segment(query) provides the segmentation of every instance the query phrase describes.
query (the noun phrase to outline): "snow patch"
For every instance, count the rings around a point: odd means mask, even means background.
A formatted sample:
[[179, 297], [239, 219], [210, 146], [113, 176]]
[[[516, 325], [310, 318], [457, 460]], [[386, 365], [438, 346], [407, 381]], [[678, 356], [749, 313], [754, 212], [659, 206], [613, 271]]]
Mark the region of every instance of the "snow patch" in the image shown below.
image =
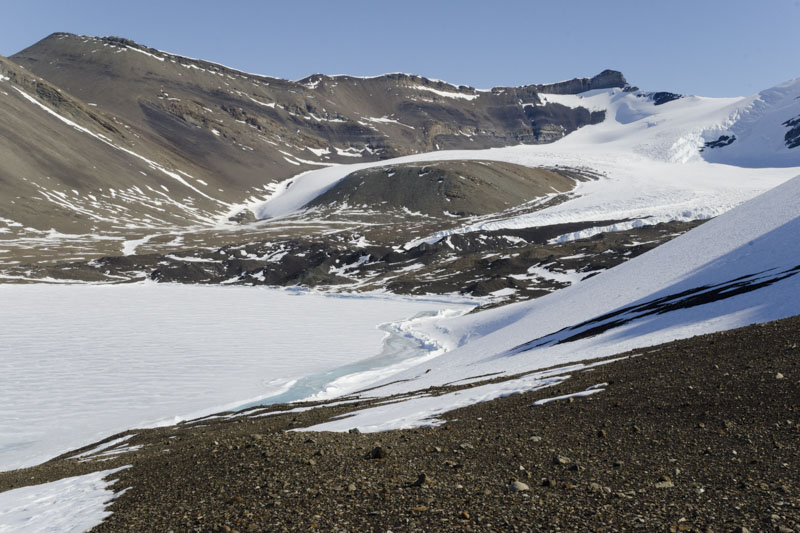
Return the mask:
[[159, 61], [164, 62], [165, 58], [135, 47], [127, 46], [127, 49], [130, 50], [134, 51], [155, 59]]
[[443, 97], [461, 99], [469, 100], [473, 100], [481, 96], [477, 94], [467, 94], [456, 92], [443, 91], [429, 87], [417, 85], [409, 88], [416, 90], [424, 91], [433, 93]]
[[0, 493], [0, 532], [24, 531], [28, 533], [41, 533], [62, 532], [81, 533], [98, 525], [112, 513], [106, 510], [110, 503], [123, 492], [114, 493], [110, 488], [114, 481], [108, 481], [104, 479], [130, 467], [129, 466], [73, 477], [69, 477], [57, 481], [14, 489]]

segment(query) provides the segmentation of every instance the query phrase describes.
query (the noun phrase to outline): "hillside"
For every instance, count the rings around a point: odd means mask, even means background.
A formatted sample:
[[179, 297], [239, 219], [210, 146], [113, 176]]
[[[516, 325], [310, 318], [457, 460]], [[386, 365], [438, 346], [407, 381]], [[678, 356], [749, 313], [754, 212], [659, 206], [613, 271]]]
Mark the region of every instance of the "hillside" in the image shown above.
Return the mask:
[[568, 173], [489, 161], [460, 161], [426, 163], [370, 168], [352, 173], [333, 187], [304, 206], [311, 209], [319, 207], [342, 209], [344, 205], [361, 206], [365, 209], [381, 210], [385, 209], [406, 210], [434, 217], [450, 216], [463, 217], [496, 213], [551, 194], [569, 192], [574, 188], [576, 177]]
[[158, 145], [132, 131], [115, 116], [104, 113], [6, 59], [0, 58], [2, 132], [0, 179], [5, 232], [33, 236], [52, 230], [63, 233], [103, 233], [113, 229], [175, 225], [213, 222], [215, 214], [228, 208], [225, 200], [206, 195], [196, 187], [203, 186], [188, 174], [173, 170], [178, 161], [187, 169], [192, 166], [174, 154], [165, 153]]
[[393, 74], [371, 78], [331, 77], [317, 74], [296, 82], [244, 73], [220, 65], [161, 52], [121, 38], [96, 38], [56, 33], [10, 58], [38, 75], [116, 115], [165, 147], [197, 162], [211, 174], [236, 177], [240, 189], [286, 178], [300, 170], [358, 159], [371, 160], [440, 149], [477, 148], [552, 141], [584, 125], [603, 120], [603, 114], [553, 104], [533, 112], [518, 108], [517, 99], [538, 101], [537, 93], [551, 90], [570, 93], [626, 85], [622, 74], [609, 71], [592, 78], [550, 86], [538, 85], [480, 91], [406, 74]]

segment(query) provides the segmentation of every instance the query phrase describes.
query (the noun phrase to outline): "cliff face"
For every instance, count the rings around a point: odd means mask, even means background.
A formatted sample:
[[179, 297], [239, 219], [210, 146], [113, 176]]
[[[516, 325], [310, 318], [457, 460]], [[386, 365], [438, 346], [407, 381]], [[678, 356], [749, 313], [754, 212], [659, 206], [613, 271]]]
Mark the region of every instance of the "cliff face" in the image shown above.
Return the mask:
[[623, 88], [627, 85], [627, 81], [621, 72], [608, 69], [591, 78], [578, 78], [566, 81], [550, 84], [535, 86], [538, 92], [552, 94], [577, 94], [591, 90], [615, 88]]

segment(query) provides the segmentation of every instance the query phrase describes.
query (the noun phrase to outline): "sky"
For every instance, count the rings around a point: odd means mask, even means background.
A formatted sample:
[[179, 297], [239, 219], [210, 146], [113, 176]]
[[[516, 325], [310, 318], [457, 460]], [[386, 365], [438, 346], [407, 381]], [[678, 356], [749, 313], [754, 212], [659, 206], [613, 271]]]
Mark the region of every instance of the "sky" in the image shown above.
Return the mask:
[[114, 35], [177, 54], [218, 62], [244, 71], [295, 80], [314, 73], [365, 75], [406, 72], [480, 88], [544, 83], [594, 75], [607, 68], [622, 71], [630, 83], [646, 90], [713, 96], [743, 96], [800, 76], [797, 36], [800, 32], [800, 0], [672, 0], [664, 3], [645, 0], [480, 1], [406, 0], [271, 1], [147, 0], [120, 2], [85, 0], [25, 2], [13, 0], [1, 6], [0, 55], [10, 56], [56, 31], [96, 36]]

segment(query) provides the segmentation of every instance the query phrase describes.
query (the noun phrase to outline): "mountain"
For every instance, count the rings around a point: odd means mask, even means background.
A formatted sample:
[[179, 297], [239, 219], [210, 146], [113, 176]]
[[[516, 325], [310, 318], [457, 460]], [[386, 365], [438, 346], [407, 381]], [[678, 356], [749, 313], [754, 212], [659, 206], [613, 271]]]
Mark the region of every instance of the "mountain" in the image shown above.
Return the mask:
[[[402, 73], [371, 78], [315, 76], [296, 82], [247, 74], [215, 64], [156, 51], [124, 39], [55, 34], [3, 62], [4, 75], [12, 85], [23, 74], [50, 88], [45, 92], [18, 85], [32, 100], [15, 91], [11, 95], [32, 107], [22, 110], [20, 105], [3, 111], [6, 124], [26, 123], [17, 133], [2, 138], [5, 153], [31, 153], [31, 146], [46, 146], [30, 127], [62, 142], [36, 161], [5, 158], [2, 171], [6, 185], [0, 210], [6, 220], [3, 237], [20, 237], [20, 248], [2, 258], [7, 262], [46, 264], [71, 259], [90, 259], [121, 252], [125, 241], [134, 241], [155, 232], [211, 229], [253, 219], [248, 207], [268, 198], [275, 184], [305, 170], [334, 164], [377, 159], [439, 148], [500, 146], [525, 142], [549, 142], [581, 126], [602, 120], [602, 114], [550, 104], [534, 110], [517, 106], [518, 98], [535, 101], [540, 90], [566, 92], [626, 84], [622, 75], [609, 70], [597, 76], [555, 84], [479, 91]], [[84, 161], [102, 162], [108, 151], [115, 152], [117, 163], [75, 165], [76, 146]], [[54, 246], [32, 248], [25, 243], [52, 241]], [[72, 109], [81, 109], [89, 118], [74, 116]], [[101, 117], [105, 124], [96, 124], [91, 117]]]
[[121, 38], [94, 38], [56, 33], [11, 57], [13, 61], [103, 110], [113, 113], [137, 132], [202, 167], [202, 179], [222, 176], [240, 191], [289, 177], [301, 170], [338, 163], [385, 158], [431, 150], [455, 148], [477, 148], [552, 141], [584, 125], [601, 121], [602, 114], [555, 105], [526, 111], [515, 104], [521, 98], [534, 101], [541, 90], [574, 91], [625, 85], [622, 75], [608, 70], [596, 77], [548, 86], [533, 86], [479, 91], [411, 75], [395, 74], [366, 79], [315, 75], [296, 82], [243, 73], [220, 65], [161, 52]]
[[[316, 75], [293, 81], [248, 74], [216, 64], [155, 50], [122, 38], [98, 37], [54, 34], [2, 62], [7, 85], [15, 87], [1, 112], [20, 125], [1, 142], [8, 157], [2, 165], [0, 275], [9, 280], [157, 281], [318, 286], [330, 290], [386, 290], [405, 293], [459, 293], [505, 301], [537, 297], [628, 260], [794, 176], [800, 164], [795, 136], [800, 108], [797, 80], [746, 98], [708, 98], [639, 90], [614, 71], [558, 83], [480, 90], [406, 74], [391, 74], [369, 78]], [[54, 144], [44, 156], [30, 146], [46, 146], [43, 131]], [[78, 146], [85, 164], [74, 165]], [[20, 81], [26, 76], [48, 90]]]
[[800, 79], [795, 79], [761, 92], [745, 100], [745, 105], [739, 106], [731, 118], [720, 124], [717, 129], [704, 132], [705, 145], [702, 156], [709, 161], [746, 167], [771, 166], [797, 166], [797, 149], [800, 145], [800, 110], [797, 105], [800, 98]]

